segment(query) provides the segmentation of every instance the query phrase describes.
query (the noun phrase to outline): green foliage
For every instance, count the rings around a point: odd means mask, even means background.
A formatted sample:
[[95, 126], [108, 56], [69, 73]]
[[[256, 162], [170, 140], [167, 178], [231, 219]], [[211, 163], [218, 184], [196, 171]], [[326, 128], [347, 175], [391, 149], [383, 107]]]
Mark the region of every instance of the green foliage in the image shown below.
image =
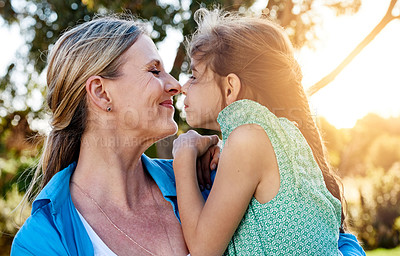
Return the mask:
[[[319, 123], [332, 166], [338, 169], [340, 175], [352, 181], [345, 185], [345, 191], [350, 191], [348, 203], [348, 219], [353, 230], [359, 237], [367, 250], [381, 247], [392, 248], [399, 245], [400, 223], [400, 135], [400, 117], [385, 119], [374, 114], [370, 114], [358, 121], [353, 129], [337, 129], [331, 125], [323, 118], [319, 119]], [[354, 200], [354, 190], [359, 187], [359, 200]]]
[[155, 144], [154, 144], [149, 148], [147, 149], [145, 153], [148, 157], [155, 158], [157, 157], [157, 149]]
[[399, 147], [400, 125], [400, 118], [393, 118], [385, 119], [375, 114], [370, 114], [357, 122], [354, 128], [349, 131], [349, 135], [350, 139], [345, 144], [342, 150], [339, 168], [341, 175], [366, 175], [368, 168], [373, 167], [382, 168], [387, 171], [395, 162], [400, 161]]
[[367, 157], [375, 167], [381, 167], [387, 170], [395, 163], [400, 161], [400, 136], [397, 136], [389, 134], [382, 134], [375, 139], [371, 144]]
[[380, 247], [387, 248], [393, 248], [400, 245], [400, 208], [398, 207], [400, 202], [400, 163], [393, 166], [388, 172], [381, 169], [374, 169], [368, 177], [368, 181], [371, 185], [371, 189], [360, 189], [360, 204], [349, 204], [351, 211], [349, 210], [352, 226], [358, 234], [366, 249], [372, 249]]
[[7, 199], [0, 198], [0, 256], [6, 255], [10, 255], [11, 242], [15, 234], [18, 230], [18, 227], [21, 226], [29, 214], [30, 212], [30, 208], [25, 208], [21, 213], [21, 209], [18, 206], [22, 199], [23, 195], [17, 191], [17, 189], [14, 185], [13, 189], [9, 190], [7, 194]]
[[1, 181], [0, 192], [2, 197], [7, 199], [7, 194], [14, 186], [18, 191], [20, 193], [24, 193], [27, 189], [31, 180], [32, 180], [34, 171], [34, 167], [36, 163], [36, 158], [20, 157], [22, 158], [12, 158], [7, 160], [3, 159], [0, 159], [0, 166], [1, 176], [0, 183]]

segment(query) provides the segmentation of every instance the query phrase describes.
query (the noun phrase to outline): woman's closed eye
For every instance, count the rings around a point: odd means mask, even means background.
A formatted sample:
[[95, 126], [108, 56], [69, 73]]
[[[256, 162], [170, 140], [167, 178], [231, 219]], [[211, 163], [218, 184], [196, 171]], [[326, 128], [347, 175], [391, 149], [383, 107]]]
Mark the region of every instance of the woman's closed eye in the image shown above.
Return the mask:
[[150, 72], [157, 76], [159, 75], [161, 71], [156, 69], [153, 69], [148, 71]]

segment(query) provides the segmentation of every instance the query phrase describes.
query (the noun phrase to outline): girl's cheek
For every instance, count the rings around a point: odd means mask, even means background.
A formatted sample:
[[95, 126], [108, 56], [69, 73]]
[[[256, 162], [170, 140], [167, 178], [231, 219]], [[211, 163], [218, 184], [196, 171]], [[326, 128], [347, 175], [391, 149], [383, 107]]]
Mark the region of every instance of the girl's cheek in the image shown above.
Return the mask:
[[190, 88], [187, 90], [186, 97], [194, 97], [195, 95], [194, 89], [192, 88]]

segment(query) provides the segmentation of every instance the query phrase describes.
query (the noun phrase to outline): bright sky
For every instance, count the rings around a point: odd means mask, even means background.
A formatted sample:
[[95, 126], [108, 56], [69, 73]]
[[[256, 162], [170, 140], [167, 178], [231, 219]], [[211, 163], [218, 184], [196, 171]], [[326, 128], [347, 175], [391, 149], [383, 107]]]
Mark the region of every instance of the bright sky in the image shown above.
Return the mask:
[[[352, 61], [332, 83], [311, 97], [311, 104], [316, 114], [324, 117], [331, 123], [339, 128], [348, 128], [353, 127], [357, 120], [372, 112], [376, 113], [384, 117], [395, 116], [400, 116], [400, 67], [399, 63], [400, 55], [400, 20], [394, 20]], [[362, 7], [356, 15], [336, 17], [331, 11], [323, 14], [323, 26], [320, 30], [320, 41], [316, 43], [316, 51], [304, 48], [296, 54], [304, 75], [303, 84], [306, 89], [334, 69], [361, 40], [371, 31], [384, 15], [389, 4], [390, 0], [362, 0]], [[0, 21], [0, 76], [4, 74], [6, 66], [15, 55], [22, 43], [17, 26], [8, 29], [4, 28], [2, 20]], [[171, 69], [178, 45], [182, 38], [178, 31], [169, 30], [167, 39], [158, 45], [162, 57], [165, 63], [167, 70]], [[267, 1], [259, 0], [254, 8], [261, 8], [266, 6]], [[183, 82], [187, 79], [183, 75], [179, 81]]]
[[[400, 63], [400, 19], [392, 20], [377, 36], [339, 75], [334, 81], [311, 97], [311, 102], [316, 114], [326, 117], [329, 122], [339, 128], [348, 128], [353, 127], [357, 120], [372, 112], [376, 113], [384, 117], [395, 116], [400, 116]], [[303, 48], [298, 55], [298, 60], [301, 64], [304, 76], [303, 85], [307, 88], [332, 71], [379, 22], [386, 12], [390, 0], [375, 1], [371, 0], [362, 0], [362, 6], [358, 13], [352, 16], [343, 16], [338, 18], [328, 12], [324, 17], [324, 25], [316, 51]], [[396, 10], [400, 10], [399, 5]]]
[[7, 66], [15, 56], [18, 49], [23, 44], [23, 40], [19, 34], [19, 29], [17, 25], [14, 25], [9, 28], [4, 25], [4, 20], [0, 18], [0, 36], [1, 40], [0, 41], [0, 76], [3, 76], [5, 74]]

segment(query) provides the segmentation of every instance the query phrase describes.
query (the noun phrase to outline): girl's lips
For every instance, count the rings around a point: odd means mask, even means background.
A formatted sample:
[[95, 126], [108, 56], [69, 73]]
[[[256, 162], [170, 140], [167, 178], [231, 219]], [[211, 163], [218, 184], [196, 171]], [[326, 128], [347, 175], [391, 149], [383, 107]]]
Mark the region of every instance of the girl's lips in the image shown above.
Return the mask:
[[173, 100], [166, 100], [161, 103], [160, 104], [161, 106], [169, 108], [174, 108], [173, 104]]

